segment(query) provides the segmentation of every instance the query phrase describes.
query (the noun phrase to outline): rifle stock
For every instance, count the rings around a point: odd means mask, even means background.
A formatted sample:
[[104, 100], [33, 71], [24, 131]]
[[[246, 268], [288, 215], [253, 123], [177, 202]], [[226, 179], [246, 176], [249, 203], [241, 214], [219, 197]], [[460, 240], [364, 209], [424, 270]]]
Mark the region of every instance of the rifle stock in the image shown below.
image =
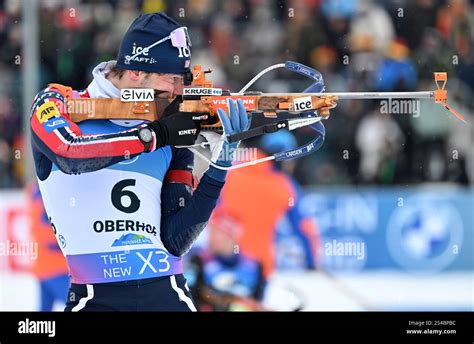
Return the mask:
[[[227, 99], [242, 100], [249, 114], [256, 113], [261, 113], [270, 120], [280, 119], [283, 114], [285, 118], [299, 118], [302, 111], [309, 113], [319, 111], [319, 116], [329, 117], [329, 110], [337, 106], [337, 96], [309, 96], [305, 94], [281, 94], [273, 96], [262, 95], [248, 95], [208, 96], [197, 99], [184, 99], [178, 108], [182, 112], [194, 113], [197, 117], [201, 117], [201, 128], [206, 129], [218, 129], [222, 127], [217, 115], [218, 108], [227, 110]], [[75, 122], [81, 122], [85, 120], [114, 119], [138, 119], [152, 121], [160, 118], [164, 108], [156, 101], [123, 102], [118, 98], [80, 98], [68, 100], [68, 112], [71, 119]], [[295, 109], [295, 104], [298, 104], [298, 99], [308, 99], [307, 104], [312, 104], [299, 111]]]

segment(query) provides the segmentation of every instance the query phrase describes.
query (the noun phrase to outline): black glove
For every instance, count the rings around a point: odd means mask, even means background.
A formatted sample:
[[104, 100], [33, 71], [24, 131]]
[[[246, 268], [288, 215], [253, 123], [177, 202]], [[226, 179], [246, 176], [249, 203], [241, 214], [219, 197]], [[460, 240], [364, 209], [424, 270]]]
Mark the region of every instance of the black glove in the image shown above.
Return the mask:
[[183, 101], [182, 96], [176, 96], [174, 100], [165, 108], [161, 117], [159, 118], [163, 118], [179, 112], [179, 107], [180, 105]]
[[157, 140], [157, 147], [161, 147], [169, 145], [171, 146], [190, 145], [194, 144], [198, 136], [200, 130], [200, 126], [198, 121], [191, 119], [195, 115], [192, 113], [183, 113], [179, 112], [174, 114], [173, 114], [152, 122], [148, 124], [149, 128], [155, 132]]

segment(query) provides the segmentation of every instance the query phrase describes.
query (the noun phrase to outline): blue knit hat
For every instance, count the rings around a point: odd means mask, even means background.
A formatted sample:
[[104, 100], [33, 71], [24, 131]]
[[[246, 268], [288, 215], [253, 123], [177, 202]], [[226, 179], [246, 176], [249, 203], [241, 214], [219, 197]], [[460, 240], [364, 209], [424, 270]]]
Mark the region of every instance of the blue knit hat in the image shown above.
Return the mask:
[[122, 40], [117, 60], [117, 67], [125, 69], [152, 72], [179, 74], [183, 74], [189, 71], [190, 61], [190, 43], [186, 28], [181, 26], [174, 20], [163, 13], [152, 13], [142, 15], [135, 19], [129, 28]]

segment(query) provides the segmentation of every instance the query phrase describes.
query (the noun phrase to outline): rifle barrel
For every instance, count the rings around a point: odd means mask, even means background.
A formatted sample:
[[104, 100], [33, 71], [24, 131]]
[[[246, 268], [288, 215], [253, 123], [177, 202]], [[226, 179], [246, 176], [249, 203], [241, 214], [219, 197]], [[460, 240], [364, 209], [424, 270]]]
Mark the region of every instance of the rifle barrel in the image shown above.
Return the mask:
[[416, 92], [343, 92], [325, 93], [319, 95], [325, 95], [323, 94], [336, 96], [340, 99], [385, 99], [389, 98], [410, 99], [415, 99], [417, 98], [421, 99], [434, 98], [434, 91], [420, 91]]
[[[303, 97], [308, 96], [336, 96], [340, 99], [386, 99], [390, 98], [409, 99], [427, 99], [434, 98], [434, 91], [419, 91], [415, 92], [339, 92], [317, 93], [263, 93], [260, 95], [267, 97], [278, 97], [291, 95], [292, 96], [299, 96]], [[238, 96], [243, 94], [234, 93], [233, 96]]]

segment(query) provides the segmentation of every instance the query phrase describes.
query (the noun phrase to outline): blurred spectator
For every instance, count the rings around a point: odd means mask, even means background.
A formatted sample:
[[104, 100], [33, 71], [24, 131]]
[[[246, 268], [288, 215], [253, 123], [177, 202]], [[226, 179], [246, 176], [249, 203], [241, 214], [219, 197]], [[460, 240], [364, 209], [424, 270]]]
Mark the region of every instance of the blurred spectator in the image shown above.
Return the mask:
[[[265, 68], [275, 63], [274, 56], [278, 55], [282, 49], [282, 40], [284, 39], [282, 30], [283, 28], [280, 23], [275, 21], [272, 17], [272, 13], [269, 1], [264, 1], [261, 5], [254, 7], [250, 18], [250, 22], [243, 28], [244, 32], [243, 38], [242, 51], [237, 54], [239, 58], [238, 62], [243, 66], [242, 70]], [[245, 58], [240, 55], [245, 52]], [[248, 75], [249, 78], [254, 76]]]
[[427, 28], [434, 27], [435, 25], [437, 10], [437, 0], [408, 0], [401, 6], [399, 1], [394, 1], [395, 3], [391, 9], [392, 17], [398, 34], [406, 39], [409, 48], [413, 50], [420, 46], [422, 38]]
[[[291, 206], [288, 212], [280, 219], [276, 225], [274, 240], [276, 261], [275, 266], [277, 270], [289, 270], [294, 271], [300, 269], [314, 269], [320, 266], [321, 248], [319, 233], [313, 220], [301, 213], [299, 206], [299, 200], [302, 190], [296, 181], [292, 179], [291, 182], [296, 191], [297, 197], [291, 200]], [[260, 147], [268, 155], [291, 150], [297, 148], [297, 143], [294, 136], [291, 132], [281, 131], [264, 136], [260, 141]], [[274, 163], [275, 169], [289, 176], [293, 176], [296, 163], [295, 159]]]
[[112, 31], [118, 34], [126, 32], [128, 28], [134, 19], [140, 14], [138, 8], [138, 2], [129, 0], [119, 0], [112, 20]]
[[[473, 146], [472, 125], [467, 123], [460, 126], [456, 119], [436, 104], [430, 101], [421, 101], [420, 117], [412, 117], [411, 120], [414, 132], [412, 139], [416, 147], [414, 151], [413, 162], [414, 169], [411, 173], [424, 181], [435, 181], [448, 180], [467, 184], [468, 163], [472, 158], [471, 152]], [[469, 113], [468, 107], [460, 105], [468, 103], [468, 98], [472, 98], [472, 93], [460, 80], [453, 79], [449, 81], [451, 104], [455, 108], [465, 114]], [[427, 83], [419, 86], [421, 88], [429, 87]], [[450, 144], [448, 149], [447, 142], [449, 138]], [[461, 99], [457, 103], [456, 99]]]
[[416, 67], [409, 57], [409, 50], [403, 39], [395, 39], [389, 45], [386, 54], [386, 58], [381, 61], [374, 74], [374, 83], [373, 88], [376, 90], [385, 92], [396, 91], [413, 91], [416, 87], [417, 80]]
[[371, 0], [359, 1], [355, 16], [351, 20], [348, 44], [353, 55], [351, 65], [353, 69], [356, 73], [362, 73], [373, 72], [375, 67], [394, 38], [395, 34], [393, 23], [386, 10]]
[[38, 246], [38, 255], [33, 268], [33, 272], [40, 282], [40, 301], [41, 299], [40, 311], [52, 311], [55, 301], [61, 304], [61, 311], [65, 306], [69, 284], [68, 270], [65, 259], [56, 240], [54, 230], [51, 225], [44, 208], [38, 186], [35, 181], [29, 185], [28, 192], [29, 202], [28, 206], [33, 237]]
[[240, 252], [239, 247], [239, 242], [242, 230], [237, 218], [226, 213], [214, 212], [208, 225], [209, 237], [209, 243], [208, 248], [189, 258], [189, 265], [186, 270], [186, 277], [193, 291], [196, 307], [202, 311], [254, 311], [263, 310], [261, 303], [263, 296], [265, 281], [262, 271], [262, 265], [257, 261]]
[[474, 17], [468, 0], [450, 0], [438, 11], [437, 22], [437, 28], [443, 38], [446, 39], [450, 46], [462, 57], [467, 57], [472, 49], [472, 45], [474, 41]]
[[[217, 209], [224, 213], [235, 214], [240, 220], [243, 232], [240, 242], [241, 252], [257, 260], [263, 264], [265, 278], [270, 276], [277, 264], [277, 253], [274, 241], [277, 230], [289, 230], [299, 241], [300, 246], [304, 252], [303, 268], [315, 268], [319, 250], [319, 237], [314, 221], [301, 213], [299, 206], [299, 188], [287, 173], [292, 173], [293, 163], [282, 165], [268, 161], [256, 165], [229, 172], [227, 181], [222, 191]], [[275, 150], [295, 148], [296, 142], [290, 133], [282, 132], [266, 136], [261, 145], [268, 150], [267, 154], [259, 150], [256, 155], [260, 158], [266, 156]]]
[[282, 40], [283, 60], [294, 60], [304, 64], [309, 64], [310, 54], [313, 49], [318, 46], [326, 43], [326, 39], [323, 28], [319, 19], [314, 9], [309, 2], [305, 1], [292, 0], [288, 2], [289, 11], [286, 20], [286, 26]]
[[390, 184], [393, 180], [396, 168], [397, 160], [397, 153], [402, 150], [402, 146], [404, 142], [404, 136], [396, 122], [392, 119], [391, 114], [386, 114], [382, 115], [375, 111], [364, 117], [357, 130], [356, 137], [356, 144], [361, 154], [359, 173], [362, 182], [386, 184]]
[[341, 66], [341, 60], [345, 66], [348, 62], [347, 59], [349, 52], [347, 45], [346, 37], [349, 32], [350, 19], [356, 12], [358, 1], [356, 0], [335, 0], [337, 1], [329, 0], [325, 0], [322, 4], [322, 22], [325, 28], [325, 32], [327, 37], [327, 43], [334, 47], [338, 54], [339, 55], [337, 61], [339, 66]]
[[[447, 173], [447, 179], [451, 181], [466, 184], [474, 184], [474, 126], [470, 124], [459, 128], [453, 125], [450, 126], [449, 134], [446, 147], [446, 155], [450, 158]], [[460, 108], [461, 112], [464, 108]]]
[[454, 68], [452, 61], [453, 55], [453, 51], [448, 46], [446, 42], [440, 37], [439, 32], [433, 29], [426, 29], [421, 41], [421, 45], [417, 48], [414, 54], [414, 57], [418, 67], [418, 73], [420, 77], [431, 81], [433, 72], [440, 70], [448, 72], [448, 75], [452, 75]]

